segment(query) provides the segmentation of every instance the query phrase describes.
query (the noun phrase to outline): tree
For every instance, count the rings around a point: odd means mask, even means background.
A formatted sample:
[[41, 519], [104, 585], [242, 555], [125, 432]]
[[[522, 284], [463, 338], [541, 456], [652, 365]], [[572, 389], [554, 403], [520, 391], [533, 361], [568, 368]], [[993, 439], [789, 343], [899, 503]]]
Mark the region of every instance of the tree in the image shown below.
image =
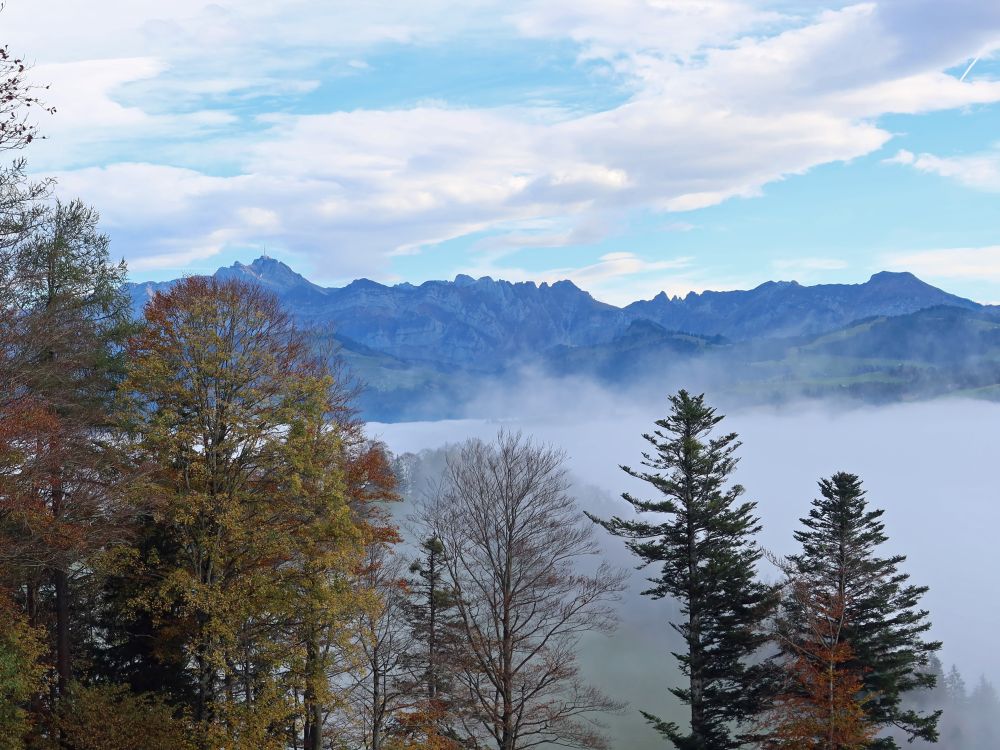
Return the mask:
[[75, 587], [90, 574], [89, 559], [119, 538], [124, 508], [119, 490], [125, 467], [111, 431], [117, 386], [122, 373], [122, 349], [131, 318], [128, 298], [122, 292], [126, 267], [110, 262], [107, 237], [98, 231], [98, 213], [78, 201], [46, 208], [37, 226], [12, 249], [8, 257], [12, 267], [2, 328], [6, 369], [0, 408], [11, 419], [2, 432], [7, 470], [0, 475], [0, 530], [12, 543], [7, 564], [23, 593], [30, 622], [47, 623], [50, 610], [59, 694], [64, 693], [72, 677], [73, 653], [81, 637]]
[[660, 572], [649, 580], [654, 585], [642, 593], [657, 599], [670, 596], [680, 603], [684, 620], [670, 625], [684, 638], [685, 652], [675, 655], [689, 685], [669, 690], [690, 707], [690, 731], [645, 712], [644, 716], [667, 739], [682, 750], [724, 750], [741, 746], [733, 728], [753, 720], [762, 707], [769, 683], [767, 666], [750, 662], [766, 639], [763, 622], [773, 607], [774, 591], [756, 580], [756, 566], [762, 554], [752, 539], [760, 529], [753, 502], [738, 502], [744, 490], [738, 483], [725, 487], [736, 466], [737, 435], [731, 433], [711, 439], [710, 434], [723, 418], [705, 404], [704, 398], [682, 390], [670, 397], [671, 411], [654, 432], [643, 436], [654, 450], [642, 455], [647, 471], [621, 467], [626, 473], [651, 485], [663, 497], [647, 501], [625, 493], [622, 497], [640, 514], [667, 514], [668, 521], [591, 518], [616, 536], [625, 537], [628, 548], [642, 560], [642, 566], [661, 564]]
[[0, 47], [0, 151], [22, 148], [32, 142], [37, 136], [37, 128], [28, 115], [31, 110], [55, 113], [55, 108], [46, 106], [37, 95], [39, 87], [30, 83], [27, 78], [28, 66], [24, 59], [13, 54], [7, 45]]
[[602, 712], [619, 710], [621, 706], [581, 680], [576, 655], [580, 635], [589, 631], [610, 631], [616, 622], [610, 604], [623, 588], [624, 573], [601, 563], [588, 575], [579, 567], [598, 551], [591, 528], [580, 523], [579, 511], [570, 493], [561, 453], [515, 434], [501, 432], [492, 444], [468, 441], [449, 462], [439, 501], [428, 506], [423, 533], [438, 535], [448, 554], [444, 560], [449, 586], [453, 588], [465, 660], [456, 676], [470, 704], [462, 715], [463, 729], [476, 743], [487, 743], [501, 750], [521, 750], [549, 743], [569, 747], [592, 748], [607, 747], [596, 720]]
[[325, 359], [316, 354], [271, 293], [241, 282], [190, 277], [154, 299], [145, 308], [146, 326], [130, 343], [130, 366], [126, 388], [132, 399], [130, 434], [138, 459], [149, 466], [148, 482], [138, 490], [151, 500], [149, 536], [132, 550], [132, 578], [141, 580], [133, 603], [145, 611], [165, 654], [190, 678], [192, 718], [200, 725], [199, 742], [205, 748], [222, 741], [228, 747], [283, 748], [293, 727], [304, 727], [308, 747], [320, 746], [330, 637], [335, 637], [356, 599], [352, 578], [364, 549], [365, 534], [355, 508], [380, 492], [375, 449], [362, 446], [342, 427], [343, 405]]
[[66, 701], [60, 704], [58, 715], [58, 725], [65, 739], [66, 745], [74, 750], [194, 750], [195, 746], [191, 739], [191, 731], [185, 718], [175, 716], [175, 711], [160, 698], [152, 694], [136, 695], [123, 686], [89, 685], [75, 684]]
[[355, 718], [359, 725], [358, 745], [366, 750], [386, 750], [399, 714], [415, 705], [417, 700], [406, 678], [408, 674], [407, 657], [412, 645], [412, 638], [406, 623], [406, 600], [401, 558], [396, 557], [385, 544], [370, 545], [361, 581], [365, 588], [378, 595], [378, 601], [372, 607], [360, 610], [357, 623], [360, 663], [351, 692]]
[[[939, 711], [927, 713], [904, 707], [900, 699], [909, 692], [933, 687], [937, 679], [929, 668], [929, 658], [942, 644], [923, 640], [930, 627], [927, 611], [919, 609], [919, 601], [928, 588], [909, 585], [909, 575], [898, 570], [906, 556], [877, 557], [878, 547], [887, 541], [882, 520], [883, 510], [869, 510], [861, 481], [856, 475], [840, 472], [819, 482], [820, 494], [795, 536], [803, 552], [789, 558], [795, 574], [811, 581], [823, 591], [843, 600], [845, 623], [837, 640], [850, 645], [852, 657], [844, 665], [862, 675], [866, 719], [876, 727], [896, 727], [905, 731], [909, 737], [936, 741]], [[878, 737], [865, 747], [884, 749], [899, 747], [892, 737]]]
[[45, 686], [45, 669], [42, 660], [45, 650], [43, 634], [29, 625], [23, 614], [8, 597], [6, 592], [0, 591], [0, 683], [0, 750], [22, 750], [25, 738], [32, 728], [33, 718], [25, 706], [41, 694]]
[[865, 713], [865, 703], [869, 698], [863, 694], [863, 673], [855, 664], [852, 646], [841, 638], [846, 624], [846, 603], [839, 593], [826, 590], [809, 580], [792, 578], [786, 586], [786, 601], [793, 604], [796, 626], [790, 629], [779, 624], [774, 637], [785, 656], [783, 663], [783, 685], [758, 723], [765, 737], [760, 746], [768, 750], [863, 750], [876, 736], [878, 729]]
[[447, 579], [448, 552], [439, 536], [435, 533], [425, 537], [419, 546], [420, 556], [411, 563], [407, 591], [406, 616], [414, 647], [408, 656], [409, 678], [408, 689], [419, 698], [414, 709], [401, 719], [406, 735], [413, 739], [420, 738], [428, 744], [435, 742], [442, 748], [457, 746], [458, 736], [455, 727], [463, 707], [455, 676], [462, 662], [462, 655], [457, 596]]

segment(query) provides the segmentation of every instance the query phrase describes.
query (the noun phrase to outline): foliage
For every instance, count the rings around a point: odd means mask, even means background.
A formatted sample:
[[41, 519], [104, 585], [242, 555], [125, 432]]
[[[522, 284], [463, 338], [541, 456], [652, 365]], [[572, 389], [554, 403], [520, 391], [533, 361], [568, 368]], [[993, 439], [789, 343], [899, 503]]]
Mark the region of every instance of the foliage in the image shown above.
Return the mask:
[[787, 586], [787, 595], [794, 604], [798, 629], [791, 632], [778, 631], [778, 640], [786, 654], [783, 664], [784, 684], [761, 719], [759, 726], [766, 738], [760, 745], [767, 750], [863, 750], [876, 736], [878, 728], [866, 714], [865, 705], [870, 699], [863, 691], [863, 673], [856, 664], [852, 646], [842, 638], [846, 624], [846, 604], [841, 594], [814, 587], [809, 580], [793, 579]]
[[93, 573], [92, 558], [122, 538], [127, 511], [118, 490], [128, 472], [110, 429], [121, 368], [122, 344], [130, 323], [129, 301], [122, 291], [126, 268], [110, 261], [107, 237], [99, 232], [97, 212], [78, 201], [57, 203], [38, 212], [36, 223], [5, 251], [7, 281], [0, 318], [3, 378], [0, 389], [0, 520], [1, 574], [6, 584], [22, 593], [29, 622], [47, 628], [58, 681], [52, 697], [58, 700], [73, 677], [73, 661], [86, 637], [78, 613]]
[[328, 670], [344, 645], [348, 618], [368, 600], [354, 583], [366, 540], [381, 532], [365, 506], [386, 495], [385, 460], [378, 447], [360, 440], [329, 369], [273, 297], [253, 285], [193, 278], [154, 298], [145, 309], [146, 326], [129, 346], [130, 368], [126, 387], [133, 400], [129, 429], [139, 458], [148, 468], [148, 482], [138, 490], [150, 499], [147, 536], [134, 551], [141, 583], [130, 605], [145, 615], [159, 648], [153, 655], [173, 660], [188, 676], [189, 689], [173, 697], [191, 701], [191, 714], [207, 733], [223, 732], [228, 742], [250, 747], [280, 747], [289, 731], [302, 731], [308, 747], [320, 746], [325, 710], [331, 699]]
[[64, 746], [77, 750], [194, 750], [195, 746], [191, 739], [192, 729], [186, 719], [175, 716], [175, 711], [158, 697], [150, 694], [138, 695], [132, 693], [124, 686], [74, 684], [68, 694], [68, 700], [61, 705], [58, 715], [58, 726]]
[[45, 669], [42, 660], [45, 650], [43, 634], [36, 628], [32, 628], [5, 592], [0, 592], [0, 750], [18, 750], [23, 747], [23, 740], [32, 727], [32, 717], [25, 707], [41, 694], [45, 685]]
[[726, 483], [736, 466], [737, 435], [708, 436], [723, 418], [705, 404], [704, 399], [682, 390], [670, 397], [671, 411], [645, 439], [655, 450], [643, 454], [643, 463], [651, 472], [622, 467], [628, 474], [650, 484], [663, 497], [644, 501], [627, 493], [622, 496], [638, 513], [667, 514], [669, 521], [628, 520], [616, 517], [607, 521], [591, 518], [617, 536], [625, 537], [628, 548], [642, 560], [643, 565], [661, 564], [660, 573], [650, 580], [654, 585], [642, 593], [657, 599], [669, 596], [679, 601], [684, 620], [670, 625], [684, 638], [686, 651], [676, 655], [689, 686], [669, 691], [690, 706], [690, 732], [645, 712], [647, 719], [667, 739], [682, 750], [722, 750], [741, 746], [732, 727], [755, 719], [769, 688], [767, 668], [748, 662], [765, 641], [763, 622], [773, 604], [773, 591], [756, 580], [756, 565], [762, 555], [752, 539], [760, 528], [753, 502], [738, 502], [744, 488]]
[[[930, 626], [927, 612], [918, 605], [927, 588], [910, 585], [908, 575], [898, 569], [906, 556], [877, 557], [877, 549], [887, 541], [882, 520], [883, 510], [869, 510], [861, 481], [856, 475], [840, 472], [820, 481], [820, 497], [814, 500], [809, 515], [801, 520], [803, 528], [795, 532], [795, 538], [802, 546], [802, 553], [789, 558], [794, 575], [806, 580], [828, 596], [837, 595], [843, 600], [845, 623], [837, 639], [850, 645], [853, 657], [845, 664], [862, 675], [863, 691], [868, 697], [863, 706], [868, 721], [878, 727], [898, 727], [911, 737], [935, 740], [940, 711], [921, 712], [902, 705], [904, 694], [932, 688], [937, 680], [928, 668], [930, 657], [942, 644], [923, 639]], [[867, 745], [871, 748], [898, 748], [893, 737], [880, 737]]]
[[455, 673], [461, 668], [463, 651], [457, 593], [448, 581], [448, 552], [442, 540], [435, 533], [423, 539], [418, 548], [421, 555], [411, 563], [409, 570], [411, 576], [406, 585], [407, 598], [405, 614], [413, 645], [407, 659], [409, 673], [406, 688], [414, 697], [414, 708], [398, 717], [398, 733], [406, 737], [422, 737], [427, 744], [449, 747], [449, 742], [457, 743], [459, 716], [466, 707]]

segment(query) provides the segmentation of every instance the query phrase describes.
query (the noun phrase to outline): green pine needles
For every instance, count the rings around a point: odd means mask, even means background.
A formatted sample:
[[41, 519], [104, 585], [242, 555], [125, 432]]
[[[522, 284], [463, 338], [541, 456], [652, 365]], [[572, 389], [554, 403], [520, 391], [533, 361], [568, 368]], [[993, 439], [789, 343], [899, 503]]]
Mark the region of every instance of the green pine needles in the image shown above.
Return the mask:
[[654, 598], [670, 597], [680, 602], [682, 619], [670, 624], [683, 638], [687, 649], [675, 655], [689, 685], [670, 691], [690, 707], [690, 732], [644, 711], [645, 718], [679, 750], [727, 750], [742, 746], [741, 731], [760, 711], [769, 691], [771, 667], [754, 658], [768, 638], [763, 624], [775, 604], [776, 590], [757, 581], [757, 565], [762, 555], [753, 538], [760, 528], [755, 503], [742, 501], [743, 487], [729, 482], [738, 460], [735, 453], [740, 444], [735, 434], [710, 436], [723, 417], [706, 405], [703, 398], [682, 390], [669, 398], [671, 409], [652, 434], [643, 435], [653, 449], [643, 453], [644, 471], [622, 466], [627, 473], [648, 483], [659, 494], [654, 500], [643, 500], [624, 493], [623, 498], [640, 514], [667, 515], [667, 520], [592, 519], [615, 535], [625, 538], [628, 548], [640, 558], [643, 566], [659, 565], [659, 573], [649, 579], [653, 585], [643, 593]]
[[[863, 673], [864, 710], [870, 723], [877, 727], [902, 729], [910, 739], [936, 740], [939, 711], [924, 713], [903, 707], [902, 696], [910, 691], [933, 688], [936, 682], [929, 660], [942, 644], [923, 640], [930, 626], [928, 612], [919, 608], [919, 601], [928, 588], [911, 585], [907, 574], [898, 570], [906, 556], [877, 557], [877, 550], [887, 539], [881, 519], [884, 511], [869, 509], [860, 478], [843, 471], [819, 482], [821, 496], [813, 501], [809, 516], [801, 520], [803, 527], [794, 534], [803, 551], [789, 559], [792, 575], [813, 581], [816, 586], [839, 597], [844, 602], [846, 625], [840, 639], [851, 644], [855, 662], [845, 666]], [[872, 750], [891, 750], [899, 747], [891, 737], [880, 737], [868, 746]]]

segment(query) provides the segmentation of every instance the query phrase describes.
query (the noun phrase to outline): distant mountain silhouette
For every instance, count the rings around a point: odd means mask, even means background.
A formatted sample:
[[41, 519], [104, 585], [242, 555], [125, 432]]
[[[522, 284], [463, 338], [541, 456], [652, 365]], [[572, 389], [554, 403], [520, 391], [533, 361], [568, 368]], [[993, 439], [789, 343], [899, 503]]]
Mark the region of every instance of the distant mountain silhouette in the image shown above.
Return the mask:
[[624, 308], [630, 315], [655, 321], [668, 329], [700, 334], [722, 335], [735, 340], [820, 333], [840, 327], [858, 319], [872, 316], [903, 315], [933, 306], [946, 305], [977, 310], [981, 305], [935, 288], [907, 272], [879, 272], [862, 284], [833, 284], [803, 286], [795, 282], [767, 282], [749, 291], [691, 293], [683, 298], [668, 298], [663, 292], [649, 301], [636, 302]]
[[[569, 281], [540, 284], [458, 276], [453, 280], [388, 286], [363, 278], [337, 289], [318, 286], [276, 259], [261, 257], [249, 264], [237, 263], [217, 270], [215, 277], [244, 279], [273, 291], [301, 323], [338, 339], [347, 360], [372, 389], [365, 400], [368, 414], [384, 418], [430, 415], [409, 409], [416, 401], [437, 402], [433, 416], [471, 391], [484, 376], [503, 378], [528, 363], [559, 375], [590, 375], [613, 383], [640, 377], [654, 367], [674, 366], [695, 360], [720, 368], [758, 393], [798, 383], [800, 391], [880, 393], [886, 398], [901, 397], [920, 380], [922, 393], [951, 378], [951, 388], [989, 386], [992, 351], [1000, 350], [1000, 330], [994, 310], [938, 289], [909, 273], [880, 272], [863, 283], [804, 286], [792, 281], [767, 282], [751, 290], [692, 293], [681, 299], [664, 294], [620, 308], [599, 301]], [[137, 313], [150, 296], [175, 282], [129, 284]], [[942, 375], [941, 368], [970, 368], [975, 360], [976, 375], [972, 380]], [[899, 375], [905, 367], [921, 369], [920, 378]]]

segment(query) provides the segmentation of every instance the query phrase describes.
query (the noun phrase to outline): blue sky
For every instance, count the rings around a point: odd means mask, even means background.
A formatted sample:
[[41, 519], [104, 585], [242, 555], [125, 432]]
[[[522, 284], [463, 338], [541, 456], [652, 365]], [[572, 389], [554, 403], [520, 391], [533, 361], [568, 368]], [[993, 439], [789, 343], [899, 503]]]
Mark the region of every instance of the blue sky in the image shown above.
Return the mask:
[[33, 74], [59, 112], [39, 123], [46, 137], [26, 154], [35, 173], [58, 176], [61, 196], [80, 196], [100, 209], [115, 252], [127, 258], [135, 280], [168, 278], [258, 256], [262, 248], [318, 282], [334, 285], [362, 276], [389, 282], [488, 274], [514, 280], [571, 279], [601, 299], [619, 303], [656, 294], [749, 287], [775, 277], [809, 283], [862, 281], [878, 269], [909, 270], [952, 291], [985, 301], [1000, 301], [1000, 5], [993, 0], [882, 0], [855, 3], [730, 0], [412, 0], [408, 2], [141, 0], [12, 0], [0, 16], [5, 42], [35, 63]]

